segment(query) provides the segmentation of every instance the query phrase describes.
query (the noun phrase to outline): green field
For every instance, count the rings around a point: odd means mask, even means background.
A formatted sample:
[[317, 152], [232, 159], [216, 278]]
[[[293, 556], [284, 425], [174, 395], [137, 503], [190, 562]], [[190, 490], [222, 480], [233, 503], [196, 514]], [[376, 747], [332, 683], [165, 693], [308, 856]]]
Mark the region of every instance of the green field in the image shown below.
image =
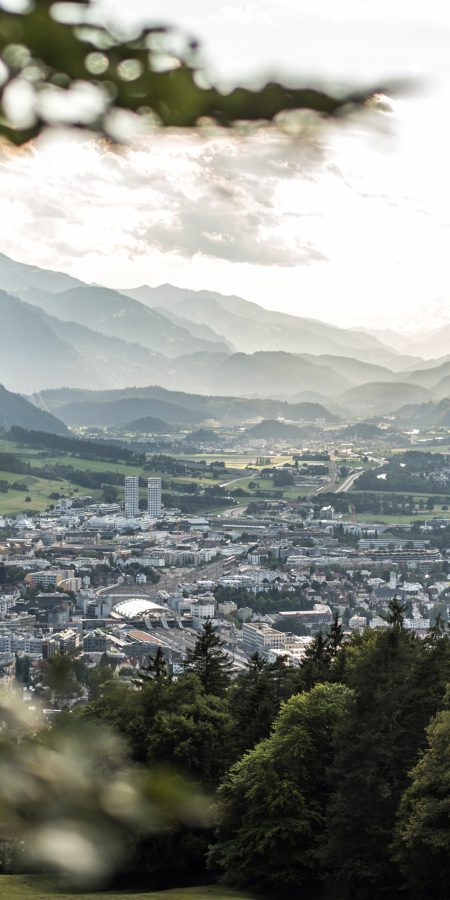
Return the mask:
[[179, 888], [160, 892], [142, 893], [122, 891], [118, 892], [109, 892], [67, 893], [68, 886], [61, 887], [61, 883], [54, 879], [43, 879], [38, 876], [32, 876], [0, 875], [0, 895], [3, 900], [48, 900], [48, 898], [64, 898], [64, 900], [100, 900], [104, 897], [110, 900], [249, 900], [254, 895], [213, 885], [185, 888]]

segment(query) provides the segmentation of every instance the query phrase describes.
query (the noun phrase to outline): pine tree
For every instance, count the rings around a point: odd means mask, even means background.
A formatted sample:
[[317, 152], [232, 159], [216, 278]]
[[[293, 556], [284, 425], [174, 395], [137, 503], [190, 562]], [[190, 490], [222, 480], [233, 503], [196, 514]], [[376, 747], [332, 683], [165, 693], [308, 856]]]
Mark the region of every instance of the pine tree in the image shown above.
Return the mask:
[[168, 673], [166, 660], [161, 646], [159, 645], [155, 656], [153, 657], [149, 655], [147, 665], [142, 665], [139, 670], [139, 679], [132, 679], [133, 683], [141, 687], [143, 683], [147, 683], [156, 679], [165, 679]]
[[393, 847], [395, 860], [398, 864], [415, 896], [445, 900], [450, 896], [450, 826], [450, 712], [448, 708], [435, 715], [427, 729], [429, 748], [411, 774], [412, 783], [403, 796], [399, 812]]
[[336, 758], [329, 771], [330, 783], [336, 788], [327, 811], [327, 830], [323, 845], [323, 864], [330, 874], [330, 879], [348, 889], [395, 886], [396, 868], [390, 860], [388, 850], [400, 798], [406, 783], [408, 769], [404, 759], [405, 749], [403, 710], [411, 689], [411, 680], [419, 653], [419, 642], [401, 626], [398, 608], [395, 604], [391, 614], [393, 627], [376, 632], [349, 648], [348, 657], [353, 656], [348, 665], [347, 684], [355, 693], [347, 717], [335, 737]]
[[209, 620], [207, 619], [193, 649], [188, 651], [186, 667], [198, 675], [206, 693], [222, 697], [230, 683], [230, 671], [232, 667], [228, 654], [222, 650], [224, 644], [219, 637], [217, 631]]
[[389, 604], [389, 612], [387, 616], [381, 615], [388, 625], [397, 628], [403, 628], [404, 616], [407, 609], [407, 606], [400, 603], [395, 595], [394, 595]]
[[328, 651], [332, 658], [334, 658], [342, 646], [343, 640], [343, 629], [340, 621], [338, 611], [334, 613], [328, 636], [327, 645]]
[[330, 664], [330, 657], [328, 651], [328, 641], [321, 630], [316, 635], [306, 651], [300, 667], [300, 679], [303, 689], [310, 690], [318, 683], [327, 680], [329, 674]]
[[236, 741], [241, 753], [253, 749], [259, 741], [270, 736], [272, 725], [280, 709], [281, 703], [289, 699], [294, 692], [297, 678], [297, 673], [292, 667], [286, 666], [284, 660], [279, 658], [273, 663], [269, 663], [256, 651], [249, 659], [248, 670], [239, 674], [234, 683], [230, 700], [232, 712], [236, 725]]

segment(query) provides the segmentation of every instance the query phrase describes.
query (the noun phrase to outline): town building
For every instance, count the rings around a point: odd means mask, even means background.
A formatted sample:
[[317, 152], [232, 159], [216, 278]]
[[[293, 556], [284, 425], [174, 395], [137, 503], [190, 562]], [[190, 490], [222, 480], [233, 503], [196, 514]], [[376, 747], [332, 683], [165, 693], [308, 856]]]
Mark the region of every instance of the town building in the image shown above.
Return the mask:
[[133, 517], [137, 515], [139, 511], [139, 476], [125, 476], [125, 517]]
[[153, 477], [148, 478], [148, 515], [154, 518], [158, 518], [161, 514], [161, 478]]
[[262, 654], [266, 654], [269, 649], [284, 649], [285, 634], [281, 632], [277, 631], [266, 624], [261, 622], [249, 623], [243, 623], [243, 650], [248, 656], [257, 651]]

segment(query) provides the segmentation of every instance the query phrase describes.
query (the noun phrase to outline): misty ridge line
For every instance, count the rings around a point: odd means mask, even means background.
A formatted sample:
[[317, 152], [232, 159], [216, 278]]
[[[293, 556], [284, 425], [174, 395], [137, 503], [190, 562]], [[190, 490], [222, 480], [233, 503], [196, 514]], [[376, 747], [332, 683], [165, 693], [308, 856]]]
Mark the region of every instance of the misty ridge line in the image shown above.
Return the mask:
[[[167, 284], [152, 288], [147, 285], [119, 291], [83, 282], [67, 274], [20, 263], [0, 253], [0, 309], [4, 339], [0, 367], [0, 382], [10, 391], [30, 395], [63, 388], [117, 392], [129, 388], [129, 398], [110, 397], [112, 402], [133, 398], [135, 412], [106, 414], [105, 424], [119, 424], [149, 415], [174, 423], [174, 411], [167, 411], [168, 419], [140, 397], [137, 389], [153, 387], [207, 397], [262, 399], [290, 405], [316, 404], [318, 419], [328, 415], [340, 418], [383, 415], [407, 406], [431, 403], [434, 408], [450, 394], [450, 326], [444, 326], [419, 344], [388, 329], [373, 334], [362, 328], [345, 329], [319, 321], [269, 310], [237, 296], [210, 291], [192, 291]], [[59, 410], [78, 402], [110, 402], [101, 396], [57, 403]], [[69, 410], [70, 424], [75, 424], [73, 409]], [[288, 418], [305, 418], [296, 411]], [[438, 358], [430, 357], [433, 352], [443, 351]], [[148, 404], [139, 409], [139, 398]], [[20, 357], [20, 367], [12, 362]]]

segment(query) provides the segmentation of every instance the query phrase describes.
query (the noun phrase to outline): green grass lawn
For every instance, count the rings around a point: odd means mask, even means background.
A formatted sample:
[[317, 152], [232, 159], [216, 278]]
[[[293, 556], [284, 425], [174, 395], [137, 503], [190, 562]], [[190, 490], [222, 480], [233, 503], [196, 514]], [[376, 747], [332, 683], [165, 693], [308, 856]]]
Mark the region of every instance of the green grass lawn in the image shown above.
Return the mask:
[[47, 898], [64, 898], [64, 900], [99, 900], [103, 897], [109, 900], [250, 900], [252, 895], [247, 893], [213, 885], [184, 888], [177, 888], [165, 891], [148, 893], [123, 891], [117, 892], [108, 892], [66, 893], [67, 885], [61, 890], [61, 883], [56, 879], [44, 879], [38, 876], [32, 876], [0, 875], [0, 895], [3, 900], [47, 900]]

